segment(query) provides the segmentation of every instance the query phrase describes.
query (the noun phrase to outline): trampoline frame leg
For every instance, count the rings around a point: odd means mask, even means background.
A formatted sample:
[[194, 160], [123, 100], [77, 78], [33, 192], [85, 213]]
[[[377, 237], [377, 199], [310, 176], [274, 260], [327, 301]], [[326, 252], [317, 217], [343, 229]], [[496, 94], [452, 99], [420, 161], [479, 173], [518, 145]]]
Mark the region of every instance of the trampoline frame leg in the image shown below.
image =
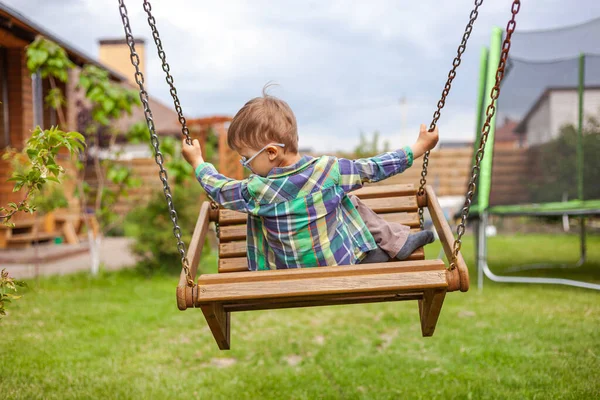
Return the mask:
[[[495, 282], [510, 283], [554, 284], [578, 287], [595, 290], [600, 290], [600, 284], [596, 284], [568, 279], [509, 276], [503, 276], [494, 274], [490, 269], [487, 262], [487, 238], [485, 234], [488, 218], [488, 213], [482, 213], [477, 223], [476, 234], [476, 246], [478, 277], [478, 290], [483, 290], [484, 276]], [[579, 267], [585, 262], [587, 254], [586, 243], [586, 235], [585, 218], [583, 215], [580, 220], [580, 260], [573, 266], [562, 266], [562, 268], [574, 268]], [[512, 268], [511, 271], [539, 268], [550, 268], [554, 266], [546, 264], [544, 265], [537, 264], [518, 269]]]

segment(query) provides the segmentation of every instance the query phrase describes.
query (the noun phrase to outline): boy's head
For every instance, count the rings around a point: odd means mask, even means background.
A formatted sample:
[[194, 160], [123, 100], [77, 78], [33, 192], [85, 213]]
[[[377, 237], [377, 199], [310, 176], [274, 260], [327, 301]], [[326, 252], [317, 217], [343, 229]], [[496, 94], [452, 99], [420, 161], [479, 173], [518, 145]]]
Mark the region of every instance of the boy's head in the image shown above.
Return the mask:
[[284, 157], [296, 155], [298, 151], [298, 136], [296, 119], [289, 105], [284, 101], [267, 94], [264, 88], [262, 97], [255, 98], [247, 102], [234, 117], [228, 129], [228, 145], [247, 160], [254, 157], [248, 165], [255, 174], [266, 176], [273, 167], [279, 166]]

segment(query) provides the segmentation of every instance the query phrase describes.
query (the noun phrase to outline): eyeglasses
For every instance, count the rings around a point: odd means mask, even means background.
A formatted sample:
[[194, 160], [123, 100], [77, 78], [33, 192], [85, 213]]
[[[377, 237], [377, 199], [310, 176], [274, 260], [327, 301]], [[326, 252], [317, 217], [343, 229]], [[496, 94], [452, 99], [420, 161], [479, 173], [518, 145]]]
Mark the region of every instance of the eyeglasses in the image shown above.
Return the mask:
[[271, 146], [276, 146], [284, 148], [286, 144], [276, 143], [272, 143], [267, 145], [260, 150], [254, 155], [248, 159], [245, 158], [247, 157], [241, 157], [240, 162], [243, 166], [251, 170], [252, 171], [251, 167], [249, 165], [252, 161], [255, 158], [268, 147]]

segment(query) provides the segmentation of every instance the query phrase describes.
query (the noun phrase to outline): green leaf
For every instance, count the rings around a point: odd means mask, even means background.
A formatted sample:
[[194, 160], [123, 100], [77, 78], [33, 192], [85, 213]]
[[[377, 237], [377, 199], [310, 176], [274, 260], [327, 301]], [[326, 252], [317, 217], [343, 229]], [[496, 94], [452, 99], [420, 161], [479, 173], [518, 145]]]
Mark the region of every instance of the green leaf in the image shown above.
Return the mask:
[[49, 55], [48, 52], [42, 49], [28, 48], [27, 53], [27, 65], [30, 72], [35, 73], [38, 69], [47, 60]]
[[86, 76], [82, 74], [80, 76], [79, 82], [79, 86], [83, 88], [83, 89], [87, 91], [91, 83], [90, 79]]
[[85, 142], [85, 137], [81, 134], [78, 132], [72, 131], [67, 133], [68, 137], [72, 139], [76, 139], [82, 142]]
[[95, 87], [92, 87], [87, 95], [88, 98], [93, 101], [99, 101], [102, 96], [103, 98], [103, 93], [101, 88], [97, 86], [93, 86]]
[[109, 98], [107, 98], [102, 102], [102, 106], [105, 112], [110, 112], [115, 106], [115, 101]]
[[56, 75], [58, 79], [62, 82], [66, 82], [68, 79], [68, 72], [65, 70], [60, 70], [62, 71], [58, 71], [57, 75]]
[[26, 151], [27, 154], [30, 160], [34, 160], [33, 159], [38, 156], [39, 150], [32, 148], [28, 148]]

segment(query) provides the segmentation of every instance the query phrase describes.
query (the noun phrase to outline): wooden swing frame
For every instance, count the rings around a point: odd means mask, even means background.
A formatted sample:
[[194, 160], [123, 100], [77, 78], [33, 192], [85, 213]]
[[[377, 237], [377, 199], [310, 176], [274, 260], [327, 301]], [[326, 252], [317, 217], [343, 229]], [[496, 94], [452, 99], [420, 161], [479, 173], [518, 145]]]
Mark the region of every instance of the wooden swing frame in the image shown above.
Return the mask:
[[[457, 267], [449, 270], [442, 259], [424, 260], [424, 249], [419, 249], [406, 261], [371, 264], [321, 267], [317, 268], [264, 271], [247, 271], [247, 267], [222, 256], [234, 255], [226, 243], [220, 242], [219, 274], [204, 274], [199, 276], [195, 286], [188, 286], [186, 274], [182, 272], [177, 289], [177, 303], [179, 309], [200, 308], [220, 349], [230, 349], [231, 312], [244, 311], [411, 300], [418, 300], [422, 336], [433, 335], [446, 293], [459, 290], [465, 293], [469, 287], [468, 269], [461, 254], [457, 259]], [[454, 242], [454, 237], [432, 188], [427, 186], [424, 195], [418, 195], [413, 185], [368, 186], [353, 192], [386, 220], [406, 221], [415, 217], [418, 206], [428, 209], [447, 258], [451, 261]], [[195, 282], [204, 242], [211, 222], [220, 223], [221, 239], [225, 236], [223, 231], [230, 227], [232, 231], [241, 232], [246, 220], [245, 214], [219, 209], [212, 209], [209, 202], [203, 202], [188, 252], [192, 278]], [[240, 236], [226, 233], [227, 239], [244, 239]]]

